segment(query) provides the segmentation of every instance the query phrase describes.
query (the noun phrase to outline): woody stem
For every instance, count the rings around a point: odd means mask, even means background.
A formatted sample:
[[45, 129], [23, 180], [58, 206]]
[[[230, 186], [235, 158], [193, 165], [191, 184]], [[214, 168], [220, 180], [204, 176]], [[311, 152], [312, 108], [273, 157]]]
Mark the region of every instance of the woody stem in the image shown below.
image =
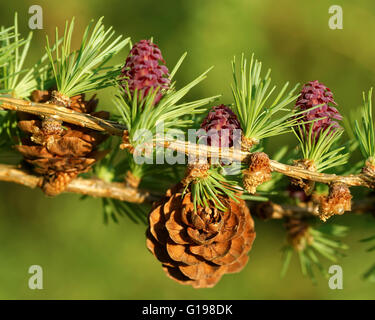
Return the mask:
[[[88, 179], [76, 178], [68, 184], [65, 192], [86, 195], [94, 197], [105, 197], [135, 203], [151, 202], [157, 199], [157, 195], [151, 195], [149, 191], [139, 190], [127, 186], [123, 183], [113, 182], [109, 183], [99, 179]], [[34, 188], [40, 186], [43, 177], [31, 174], [25, 170], [16, 166], [0, 164], [0, 181], [10, 182], [22, 185], [30, 188]]]
[[[147, 191], [133, 188], [127, 186], [123, 183], [114, 182], [110, 183], [99, 179], [88, 179], [76, 178], [70, 182], [65, 192], [86, 195], [94, 197], [102, 197], [115, 199], [132, 203], [151, 203], [156, 200], [160, 199], [161, 195]], [[278, 219], [295, 216], [295, 217], [312, 216], [314, 208], [312, 204], [303, 206], [283, 204], [281, 205], [268, 202], [265, 208], [263, 203], [255, 202], [250, 202], [250, 209], [254, 212], [262, 216], [261, 210], [268, 210], [268, 219]], [[42, 177], [31, 174], [25, 170], [16, 166], [0, 164], [0, 181], [15, 183], [31, 188], [37, 187], [41, 182]], [[375, 208], [375, 198], [371, 197], [353, 202], [352, 209], [352, 213], [360, 213], [373, 212]]]

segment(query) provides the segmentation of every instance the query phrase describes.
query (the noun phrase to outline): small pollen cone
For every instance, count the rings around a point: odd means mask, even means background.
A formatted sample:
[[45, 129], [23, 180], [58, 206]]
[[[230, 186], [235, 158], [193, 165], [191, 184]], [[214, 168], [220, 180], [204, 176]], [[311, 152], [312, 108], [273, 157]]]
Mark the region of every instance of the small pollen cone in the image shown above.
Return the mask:
[[352, 197], [349, 189], [347, 185], [340, 183], [335, 183], [331, 185], [330, 184], [330, 188], [328, 196], [324, 196], [320, 198], [319, 215], [321, 220], [325, 221], [334, 215], [342, 215], [346, 211], [351, 211], [351, 201]]
[[256, 193], [256, 188], [263, 183], [271, 179], [271, 174], [270, 161], [268, 155], [262, 152], [256, 152], [251, 154], [248, 159], [249, 167], [243, 171], [243, 183], [244, 187], [249, 193], [254, 194]]
[[226, 199], [226, 211], [222, 212], [213, 207], [198, 207], [195, 212], [194, 205], [190, 192], [184, 195], [180, 193], [182, 189], [180, 184], [177, 189], [169, 190], [164, 199], [155, 204], [149, 216], [149, 227], [147, 231], [147, 247], [156, 258], [162, 263], [163, 269], [170, 278], [182, 284], [190, 285], [196, 288], [204, 288], [213, 287], [225, 273], [235, 273], [241, 271], [248, 262], [248, 254], [255, 238], [254, 223], [246, 204], [242, 199], [238, 203], [231, 199]]

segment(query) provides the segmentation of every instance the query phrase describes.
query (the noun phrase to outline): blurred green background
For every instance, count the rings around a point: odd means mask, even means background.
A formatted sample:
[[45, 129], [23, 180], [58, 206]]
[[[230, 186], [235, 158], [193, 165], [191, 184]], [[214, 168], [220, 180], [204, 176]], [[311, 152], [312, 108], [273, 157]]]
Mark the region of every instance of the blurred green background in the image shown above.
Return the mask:
[[[115, 224], [103, 225], [100, 199], [81, 200], [75, 195], [62, 195], [55, 199], [46, 198], [40, 191], [0, 182], [0, 299], [273, 299], [375, 299], [375, 285], [361, 281], [361, 275], [375, 260], [375, 256], [365, 252], [365, 247], [357, 241], [375, 232], [373, 218], [350, 215], [332, 218], [335, 223], [352, 226], [347, 241], [350, 245], [349, 256], [339, 262], [344, 271], [344, 290], [330, 290], [326, 279], [320, 277], [316, 286], [301, 275], [297, 259], [293, 258], [291, 267], [285, 278], [280, 279], [281, 251], [285, 236], [281, 223], [277, 221], [264, 222], [256, 220], [257, 237], [247, 267], [239, 274], [225, 276], [215, 288], [197, 290], [177, 284], [165, 276], [160, 265], [145, 247], [144, 225], [136, 225], [126, 218]], [[188, 51], [189, 55], [177, 77], [179, 84], [185, 83], [211, 66], [215, 66], [203, 84], [196, 88], [191, 96], [195, 98], [223, 93], [222, 102], [231, 102], [230, 84], [231, 76], [230, 61], [233, 55], [254, 52], [263, 62], [265, 67], [271, 67], [274, 82], [279, 85], [286, 81], [303, 83], [317, 79], [331, 88], [343, 114], [347, 116], [356, 111], [361, 101], [361, 92], [375, 84], [375, 44], [373, 37], [375, 30], [375, 2], [371, 0], [353, 1], [245, 0], [191, 0], [179, 1], [173, 0], [37, 1], [0, 1], [0, 22], [5, 25], [12, 24], [14, 11], [18, 11], [21, 31], [27, 33], [28, 7], [38, 3], [43, 8], [44, 30], [35, 31], [30, 56], [30, 66], [44, 50], [45, 34], [52, 36], [55, 26], [63, 27], [65, 20], [76, 16], [77, 45], [83, 29], [90, 19], [105, 16], [104, 22], [135, 41], [152, 36], [161, 49], [169, 67], [173, 66], [183, 52]], [[28, 267], [35, 264], [42, 265], [44, 272], [44, 290], [29, 290], [28, 285]], [[341, 5], [344, 13], [344, 30], [331, 30], [328, 26], [328, 8], [333, 4]], [[296, 144], [291, 135], [271, 139], [269, 145], [275, 149], [283, 143]], [[110, 92], [102, 92], [100, 105], [110, 110]], [[125, 61], [125, 52], [116, 62]]]

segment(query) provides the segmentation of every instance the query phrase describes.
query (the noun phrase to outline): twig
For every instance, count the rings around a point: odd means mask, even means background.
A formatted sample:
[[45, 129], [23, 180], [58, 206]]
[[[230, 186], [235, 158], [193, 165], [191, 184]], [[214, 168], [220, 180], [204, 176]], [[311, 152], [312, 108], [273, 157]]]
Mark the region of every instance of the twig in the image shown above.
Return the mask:
[[[111, 198], [132, 203], [151, 203], [156, 200], [160, 199], [160, 195], [143, 190], [136, 189], [129, 187], [122, 183], [109, 183], [99, 179], [90, 179], [76, 178], [70, 182], [65, 192], [86, 195], [94, 197], [100, 197]], [[281, 219], [287, 217], [307, 217], [313, 215], [316, 208], [312, 202], [308, 203], [301, 203], [301, 205], [277, 204], [270, 202], [264, 202], [260, 203], [256, 201], [250, 201], [249, 206], [252, 212], [263, 219]], [[4, 181], [19, 184], [31, 188], [35, 188], [39, 186], [42, 180], [41, 176], [36, 176], [17, 166], [0, 164], [0, 181]], [[375, 207], [375, 198], [371, 197], [352, 202], [352, 213], [374, 213]]]
[[361, 186], [369, 188], [374, 188], [374, 182], [367, 176], [363, 174], [340, 176], [333, 174], [328, 174], [313, 172], [294, 166], [287, 165], [270, 159], [270, 165], [272, 170], [288, 176], [294, 178], [299, 178], [307, 180], [319, 182], [327, 184], [335, 182], [343, 183], [349, 186]]
[[[96, 197], [106, 197], [134, 203], [151, 202], [157, 198], [156, 195], [153, 195], [146, 191], [139, 190], [128, 187], [123, 183], [114, 182], [110, 183], [99, 179], [90, 179], [76, 178], [69, 183], [65, 192], [74, 193]], [[0, 164], [0, 181], [5, 181], [19, 184], [31, 188], [38, 187], [42, 181], [42, 177], [31, 174], [25, 170], [16, 166]]]
[[[277, 204], [270, 201], [266, 202], [249, 202], [249, 207], [252, 213], [264, 220], [273, 219], [292, 218], [306, 218], [318, 215], [318, 208], [319, 204], [313, 201], [306, 202], [302, 202], [298, 205], [286, 204]], [[366, 198], [358, 200], [354, 200], [352, 203], [351, 213], [360, 214], [373, 214], [375, 218], [375, 198], [370, 196]]]
[[4, 96], [0, 98], [1, 103], [0, 108], [6, 110], [22, 112], [33, 114], [42, 117], [46, 117], [46, 116], [82, 127], [86, 127], [94, 130], [107, 132], [113, 135], [121, 136], [126, 128], [122, 125], [114, 122], [101, 119], [84, 113], [80, 113], [67, 108], [51, 104], [41, 103], [36, 103]]
[[[309, 171], [299, 167], [284, 164], [274, 160], [270, 160], [270, 164], [271, 170], [293, 178], [302, 179], [329, 184], [335, 182], [343, 183], [349, 186], [361, 186], [369, 188], [374, 188], [375, 182], [367, 176], [363, 174], [340, 176], [333, 174], [327, 174]], [[192, 144], [189, 142], [181, 141], [165, 142], [157, 141], [156, 145], [172, 149], [179, 152], [187, 154], [191, 156], [205, 156], [219, 158], [234, 161], [244, 161], [250, 154], [250, 152], [246, 152], [232, 148], [221, 148], [203, 145]]]

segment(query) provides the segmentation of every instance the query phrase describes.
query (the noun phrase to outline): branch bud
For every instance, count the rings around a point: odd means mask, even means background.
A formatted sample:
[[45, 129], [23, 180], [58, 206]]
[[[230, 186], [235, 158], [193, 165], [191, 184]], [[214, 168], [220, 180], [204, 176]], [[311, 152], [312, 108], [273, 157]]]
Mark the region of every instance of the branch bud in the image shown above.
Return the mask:
[[207, 177], [209, 175], [208, 171], [210, 167], [210, 166], [207, 162], [203, 161], [199, 162], [198, 162], [191, 164], [188, 165], [185, 173], [185, 177], [183, 178], [181, 182], [183, 186], [186, 186], [195, 181], [199, 179]]
[[[302, 188], [307, 196], [311, 195], [313, 191], [315, 186], [315, 182], [313, 181], [301, 179], [293, 178], [291, 181], [292, 185], [298, 186], [298, 187]], [[313, 161], [307, 159], [304, 159], [300, 160], [295, 160], [294, 163], [295, 166], [300, 168], [314, 172], [316, 172], [316, 167]]]
[[362, 168], [362, 173], [366, 178], [367, 181], [369, 185], [372, 189], [375, 189], [375, 166], [371, 160], [367, 161], [365, 167]]
[[130, 187], [134, 189], [137, 189], [142, 179], [136, 176], [129, 170], [126, 173], [125, 180], [125, 184]]
[[281, 206], [270, 201], [266, 201], [268, 202], [261, 202], [254, 208], [256, 208], [255, 212], [257, 217], [263, 220], [275, 219], [279, 219], [283, 218], [283, 209]]
[[129, 152], [132, 153], [134, 152], [134, 148], [130, 142], [129, 138], [129, 134], [128, 130], [124, 130], [122, 138], [122, 144], [120, 144], [120, 149], [128, 149]]
[[68, 107], [70, 106], [71, 102], [70, 98], [64, 95], [59, 92], [54, 90], [53, 92], [52, 90], [52, 95], [50, 103], [53, 104], [61, 106]]
[[62, 193], [67, 187], [70, 182], [77, 176], [78, 172], [77, 171], [75, 172], [59, 172], [52, 176], [45, 176], [41, 184], [41, 187], [46, 196], [52, 197], [56, 196]]
[[243, 170], [243, 184], [245, 189], [251, 194], [255, 194], [257, 187], [263, 183], [271, 179], [271, 174], [270, 161], [268, 155], [262, 152], [257, 152], [250, 154], [247, 160], [250, 168]]
[[241, 150], [245, 152], [247, 152], [255, 145], [259, 143], [259, 140], [253, 138], [249, 138], [245, 137], [242, 133], [241, 140]]
[[342, 183], [332, 183], [330, 187], [328, 196], [322, 196], [320, 200], [319, 212], [319, 216], [322, 221], [325, 221], [334, 215], [342, 215], [346, 211], [351, 211], [351, 201], [352, 197], [349, 189], [347, 185]]

